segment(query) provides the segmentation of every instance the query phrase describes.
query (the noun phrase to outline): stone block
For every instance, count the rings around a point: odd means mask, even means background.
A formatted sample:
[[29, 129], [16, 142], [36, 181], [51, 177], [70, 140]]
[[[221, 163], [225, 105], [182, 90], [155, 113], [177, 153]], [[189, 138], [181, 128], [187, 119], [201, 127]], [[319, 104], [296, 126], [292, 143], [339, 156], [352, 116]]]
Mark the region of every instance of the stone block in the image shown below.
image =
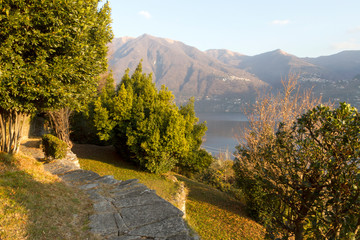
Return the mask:
[[90, 217], [90, 222], [89, 226], [91, 232], [102, 236], [109, 236], [113, 235], [114, 236], [118, 235], [118, 229], [114, 215], [114, 213], [104, 213], [102, 214], [95, 214], [91, 216]]
[[134, 197], [120, 198], [115, 198], [113, 203], [115, 207], [120, 209], [123, 208], [138, 206], [145, 205], [150, 205], [162, 202], [165, 202], [165, 200], [158, 196], [153, 192], [149, 191], [145, 192], [141, 192], [143, 193]]
[[169, 203], [165, 201], [157, 204], [138, 206], [126, 208], [121, 208], [120, 213], [126, 225], [135, 228], [146, 225], [162, 221], [169, 218], [176, 217], [182, 217], [183, 213], [178, 209]]
[[171, 218], [163, 220], [159, 222], [154, 223], [135, 229], [129, 232], [128, 234], [131, 235], [150, 237], [161, 238], [166, 238], [176, 235], [182, 236], [187, 235], [187, 230], [181, 217], [174, 217], [176, 218]]

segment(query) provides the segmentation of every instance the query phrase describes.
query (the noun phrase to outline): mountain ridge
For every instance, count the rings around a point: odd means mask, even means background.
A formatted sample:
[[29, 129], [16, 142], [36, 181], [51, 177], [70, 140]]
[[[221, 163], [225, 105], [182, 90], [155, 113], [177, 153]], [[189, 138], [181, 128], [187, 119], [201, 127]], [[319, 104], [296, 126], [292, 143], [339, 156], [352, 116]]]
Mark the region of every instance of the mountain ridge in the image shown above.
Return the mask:
[[200, 100], [209, 96], [235, 95], [241, 93], [247, 92], [258, 87], [265, 86], [266, 84], [253, 75], [241, 69], [236, 68], [223, 63], [215, 58], [210, 57], [202, 51], [178, 41], [155, 37], [145, 34], [137, 38], [128, 41], [120, 40], [116, 40], [116, 44], [110, 46], [110, 50], [109, 65], [113, 72], [115, 79], [118, 83], [126, 68], [133, 70], [142, 58], [143, 71], [147, 73], [153, 72], [153, 81], [159, 86], [165, 84], [174, 94], [178, 98], [184, 100], [194, 96]]
[[[208, 105], [218, 105], [217, 109], [227, 108], [226, 104], [243, 104], [254, 99], [256, 95], [256, 89], [269, 86], [276, 90], [281, 86], [281, 81], [291, 73], [298, 74], [300, 80], [307, 87], [315, 86], [318, 96], [328, 92], [335, 93], [337, 88], [346, 89], [346, 85], [353, 87], [355, 83], [344, 85], [344, 81], [350, 81], [360, 74], [360, 50], [343, 51], [336, 54], [314, 58], [301, 58], [280, 49], [276, 49], [268, 52], [250, 56], [224, 49], [211, 49], [203, 51], [175, 40], [152, 36], [147, 33], [136, 38], [126, 37], [114, 39], [109, 46], [109, 66], [113, 72], [116, 82], [120, 82], [122, 76], [127, 68], [133, 71], [142, 58], [143, 72], [148, 73], [153, 73], [153, 79], [157, 86], [166, 85], [175, 95], [177, 102], [183, 102], [193, 96], [197, 102], [207, 101]], [[342, 99], [347, 94], [342, 92], [342, 97], [330, 96], [336, 99]], [[351, 88], [352, 93], [357, 94], [355, 90]], [[225, 104], [220, 106], [218, 102]], [[208, 100], [218, 101], [216, 103]], [[357, 95], [352, 96], [357, 99]]]

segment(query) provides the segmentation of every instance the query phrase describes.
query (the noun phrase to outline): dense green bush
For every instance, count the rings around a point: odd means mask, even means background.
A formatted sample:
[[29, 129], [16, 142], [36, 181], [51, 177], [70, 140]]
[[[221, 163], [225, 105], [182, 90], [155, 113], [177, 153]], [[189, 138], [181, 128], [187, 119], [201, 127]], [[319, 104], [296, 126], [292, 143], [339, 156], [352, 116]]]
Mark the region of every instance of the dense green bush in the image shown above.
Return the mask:
[[60, 159], [65, 157], [68, 149], [68, 147], [66, 143], [55, 136], [50, 134], [46, 134], [42, 136], [42, 147], [46, 158]]
[[195, 174], [200, 173], [204, 171], [209, 168], [214, 159], [213, 158], [207, 151], [203, 149], [199, 149], [199, 150], [192, 151], [187, 154], [185, 158], [180, 159], [176, 166], [178, 166], [179, 170], [179, 174], [180, 173], [188, 177], [192, 177]]
[[111, 75], [107, 80], [98, 95], [89, 106], [87, 112], [83, 114], [87, 119], [73, 128], [77, 132], [90, 123], [92, 126], [87, 133], [82, 135], [82, 139], [91, 139], [92, 133], [95, 131], [99, 141], [103, 143], [112, 143], [118, 151], [124, 158], [134, 162], [145, 170], [156, 173], [162, 173], [171, 170], [176, 166], [181, 170], [197, 172], [208, 167], [212, 160], [211, 156], [205, 151], [200, 149], [202, 138], [207, 129], [205, 123], [198, 123], [199, 119], [195, 115], [193, 98], [187, 104], [178, 108], [175, 103], [173, 94], [163, 85], [159, 91], [152, 81], [152, 76], [142, 73], [142, 67], [141, 62], [132, 75], [129, 75], [129, 68], [125, 73], [120, 84], [115, 88]]
[[201, 174], [198, 174], [197, 179], [202, 182], [206, 183], [224, 192], [229, 192], [234, 191], [236, 190], [232, 190], [235, 179], [235, 177], [233, 167], [233, 161], [224, 159], [223, 159], [221, 155], [219, 158], [214, 159], [210, 166], [204, 170]]
[[284, 237], [295, 236], [295, 239], [358, 239], [360, 235], [359, 229], [360, 211], [360, 115], [356, 109], [345, 103], [340, 103], [339, 107], [333, 110], [321, 105], [306, 112], [290, 125], [280, 124], [277, 132], [271, 141], [266, 142], [259, 146], [256, 155], [246, 144], [238, 147], [239, 154], [235, 165], [236, 175], [240, 184], [242, 184], [252, 203], [253, 210], [257, 212], [268, 232], [270, 238], [279, 237], [279, 232]]

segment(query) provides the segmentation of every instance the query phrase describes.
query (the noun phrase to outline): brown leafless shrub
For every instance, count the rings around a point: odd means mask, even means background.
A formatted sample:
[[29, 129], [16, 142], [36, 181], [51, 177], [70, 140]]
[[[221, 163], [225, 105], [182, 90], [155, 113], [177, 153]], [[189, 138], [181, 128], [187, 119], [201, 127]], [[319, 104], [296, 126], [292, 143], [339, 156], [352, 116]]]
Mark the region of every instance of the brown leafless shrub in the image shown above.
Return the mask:
[[[319, 98], [313, 96], [312, 89], [300, 90], [300, 85], [298, 84], [299, 74], [289, 74], [287, 79], [283, 80], [282, 79], [283, 91], [274, 94], [267, 90], [263, 90], [263, 92], [258, 92], [258, 96], [255, 103], [252, 107], [251, 111], [245, 111], [249, 124], [247, 128], [240, 130], [241, 134], [237, 138], [240, 146], [245, 147], [252, 150], [253, 156], [256, 158], [257, 153], [265, 143], [268, 144], [275, 135], [280, 122], [284, 123], [286, 126], [290, 126], [300, 115], [318, 105], [321, 104], [321, 97]], [[253, 165], [249, 162], [243, 162], [241, 164], [249, 165]], [[247, 161], [253, 157], [242, 160], [239, 161]]]

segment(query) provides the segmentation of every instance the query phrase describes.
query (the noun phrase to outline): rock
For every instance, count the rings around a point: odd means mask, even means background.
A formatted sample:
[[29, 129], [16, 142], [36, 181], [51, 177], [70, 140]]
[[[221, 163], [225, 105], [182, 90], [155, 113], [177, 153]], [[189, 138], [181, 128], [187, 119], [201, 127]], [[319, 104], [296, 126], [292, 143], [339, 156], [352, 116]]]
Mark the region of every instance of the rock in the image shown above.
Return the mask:
[[97, 183], [88, 183], [90, 184], [81, 185], [79, 188], [83, 190], [86, 190], [98, 187], [100, 185]]
[[107, 200], [105, 199], [102, 200], [97, 202], [93, 204], [94, 210], [96, 212], [100, 213], [115, 212], [114, 206]]
[[118, 234], [118, 229], [114, 215], [114, 213], [98, 213], [91, 216], [90, 217], [90, 223], [89, 225], [91, 232], [101, 236], [112, 236], [110, 235], [117, 236]]
[[139, 228], [137, 228], [129, 232], [128, 235], [143, 236], [152, 236], [156, 238], [166, 238], [176, 235], [185, 235], [187, 234], [187, 230], [182, 219], [178, 217], [173, 217], [175, 218], [170, 218], [162, 220], [163, 221], [153, 223]]
[[60, 159], [44, 165], [45, 170], [57, 175], [63, 180], [66, 184], [76, 186], [80, 189], [85, 191], [93, 202], [94, 214], [90, 216], [90, 221], [89, 226], [92, 233], [102, 239], [121, 240], [132, 240], [149, 239], [166, 240], [164, 239], [180, 240], [195, 239], [189, 235], [187, 227], [182, 218], [184, 214], [177, 208], [157, 195], [154, 191], [141, 184], [138, 179], [132, 179], [124, 181], [115, 180], [113, 176], [100, 176], [94, 172], [80, 169], [75, 155], [69, 153], [65, 159]]
[[106, 175], [104, 176], [103, 176], [95, 180], [97, 182], [107, 184], [112, 184], [121, 183], [122, 181], [114, 179], [114, 177], [110, 175]]
[[166, 201], [155, 194], [156, 193], [151, 192], [147, 192], [140, 195], [134, 197], [122, 198], [115, 198], [113, 203], [115, 207], [120, 208], [118, 209], [125, 208], [138, 206], [145, 205], [150, 205]]
[[182, 217], [183, 213], [178, 209], [169, 203], [165, 201], [157, 204], [137, 206], [136, 207], [122, 208], [120, 209], [120, 213], [124, 221], [127, 226], [131, 226], [131, 228], [134, 228], [162, 221], [169, 218], [178, 217]]
[[64, 173], [64, 174], [59, 176], [63, 181], [68, 182], [76, 182], [80, 183], [85, 181], [88, 182], [100, 177], [97, 173], [90, 171], [79, 169], [80, 170], [76, 170]]

